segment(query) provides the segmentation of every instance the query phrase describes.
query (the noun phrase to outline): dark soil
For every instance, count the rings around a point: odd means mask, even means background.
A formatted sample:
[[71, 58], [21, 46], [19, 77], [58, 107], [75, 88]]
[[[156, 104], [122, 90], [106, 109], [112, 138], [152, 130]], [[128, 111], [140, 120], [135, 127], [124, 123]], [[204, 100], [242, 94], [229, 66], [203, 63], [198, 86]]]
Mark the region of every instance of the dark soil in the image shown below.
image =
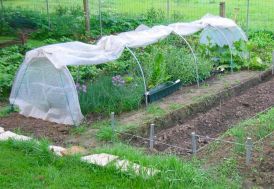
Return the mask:
[[33, 135], [35, 139], [36, 138], [46, 138], [48, 139], [55, 144], [59, 145], [63, 143], [65, 139], [69, 134], [71, 127], [72, 126], [57, 124], [50, 122], [44, 121], [40, 119], [28, 118], [21, 115], [17, 113], [13, 113], [7, 117], [0, 117], [0, 127], [2, 127], [6, 130], [17, 132], [21, 132], [22, 134]]
[[[266, 82], [260, 84], [245, 91], [244, 93], [223, 102], [221, 100], [217, 107], [212, 108], [204, 113], [199, 114], [191, 120], [187, 120], [186, 122], [168, 129], [164, 129], [157, 133], [157, 137], [158, 145], [156, 142], [156, 149], [160, 151], [178, 153], [182, 154], [186, 154], [190, 152], [191, 146], [190, 144], [191, 140], [191, 132], [195, 132], [196, 134], [204, 136], [199, 138], [198, 143], [199, 147], [200, 147], [208, 143], [210, 141], [205, 137], [215, 138], [217, 137], [227, 130], [232, 126], [238, 123], [242, 120], [247, 119], [268, 108], [274, 105], [274, 78]], [[177, 149], [158, 143], [160, 142], [175, 145], [188, 150]]]
[[251, 182], [256, 185], [262, 186], [264, 188], [274, 188], [274, 134], [273, 134], [265, 140], [261, 146], [263, 146], [263, 150], [261, 151], [256, 151], [254, 154], [254, 162], [252, 166], [249, 170], [245, 171], [247, 174], [247, 181]]

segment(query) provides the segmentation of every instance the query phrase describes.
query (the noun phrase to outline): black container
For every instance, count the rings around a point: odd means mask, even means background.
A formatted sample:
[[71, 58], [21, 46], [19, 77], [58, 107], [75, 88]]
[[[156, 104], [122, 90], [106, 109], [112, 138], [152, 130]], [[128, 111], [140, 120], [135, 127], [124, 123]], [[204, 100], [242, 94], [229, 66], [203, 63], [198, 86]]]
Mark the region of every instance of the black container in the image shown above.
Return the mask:
[[161, 99], [173, 93], [178, 90], [181, 86], [182, 84], [180, 80], [178, 80], [174, 82], [167, 82], [169, 83], [162, 84], [148, 91], [147, 95], [148, 101], [148, 103], [151, 103]]

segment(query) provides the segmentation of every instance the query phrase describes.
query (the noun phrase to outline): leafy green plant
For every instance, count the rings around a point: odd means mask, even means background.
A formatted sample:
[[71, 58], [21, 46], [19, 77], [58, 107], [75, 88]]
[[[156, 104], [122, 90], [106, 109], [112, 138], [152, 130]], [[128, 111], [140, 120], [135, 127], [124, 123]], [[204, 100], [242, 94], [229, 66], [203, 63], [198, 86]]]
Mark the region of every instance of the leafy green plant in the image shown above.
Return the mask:
[[148, 77], [149, 84], [148, 82], [148, 87], [151, 88], [156, 87], [156, 86], [165, 82], [169, 80], [170, 78], [170, 77], [167, 73], [167, 66], [165, 61], [164, 58], [163, 54], [158, 53], [155, 57], [153, 62], [150, 68], [151, 70], [151, 74], [149, 78]]
[[159, 9], [152, 8], [148, 9], [145, 15], [144, 14], [146, 22], [149, 24], [162, 23], [166, 20], [165, 17], [165, 13], [160, 9]]
[[137, 108], [140, 104], [143, 98], [144, 90], [143, 84], [141, 79], [136, 78], [135, 82], [129, 83], [124, 83], [120, 85], [116, 85], [113, 81], [113, 77], [109, 76], [102, 76], [93, 81], [88, 84], [86, 93], [83, 91], [79, 93], [79, 99], [82, 112], [85, 114], [92, 112], [97, 113], [103, 113], [108, 114], [112, 112], [119, 113], [125, 111], [129, 111]]
[[250, 38], [248, 43], [248, 47], [250, 54], [251, 60], [251, 64], [255, 64], [254, 63], [255, 60], [259, 65], [264, 64], [265, 67], [271, 63], [272, 57], [272, 52], [274, 48], [274, 34], [273, 32], [261, 31], [259, 32], [251, 32], [249, 36]]
[[97, 139], [101, 140], [102, 141], [107, 141], [116, 140], [117, 138], [117, 133], [113, 133], [113, 131], [111, 127], [109, 126], [105, 127], [103, 127], [98, 130], [96, 134]]
[[0, 117], [5, 117], [11, 115], [9, 114], [16, 111], [17, 113], [18, 111], [18, 109], [15, 109], [10, 106], [6, 106], [4, 107], [0, 107]]
[[196, 65], [192, 56], [188, 51], [187, 49], [181, 48], [183, 49], [179, 49], [171, 48], [173, 49], [169, 49], [167, 56], [170, 58], [167, 61], [168, 69], [167, 67], [168, 72], [172, 77], [173, 81], [174, 80], [180, 79], [184, 85], [189, 84], [190, 84], [195, 82], [197, 78], [196, 72], [196, 68], [197, 66], [199, 76], [199, 80], [204, 80], [210, 76], [210, 72], [212, 71], [212, 63], [208, 60], [202, 57], [197, 56], [198, 65]]
[[[234, 70], [250, 69], [253, 70], [262, 70], [266, 69], [271, 61], [271, 53], [274, 47], [274, 37], [273, 33], [265, 32], [254, 32], [256, 33], [251, 33], [250, 40], [246, 42], [242, 40], [234, 42], [232, 50], [232, 55], [233, 59], [232, 66]], [[198, 48], [202, 55], [214, 61], [214, 69], [223, 71], [231, 68], [231, 53], [228, 45], [221, 47], [215, 44], [212, 44], [209, 38], [209, 45], [202, 45]]]
[[7, 96], [9, 95], [13, 80], [15, 76], [15, 74], [19, 66], [22, 62], [24, 56], [23, 55], [26, 51], [30, 49], [30, 47], [26, 46], [13, 46], [8, 48], [0, 49], [0, 93], [2, 98]]

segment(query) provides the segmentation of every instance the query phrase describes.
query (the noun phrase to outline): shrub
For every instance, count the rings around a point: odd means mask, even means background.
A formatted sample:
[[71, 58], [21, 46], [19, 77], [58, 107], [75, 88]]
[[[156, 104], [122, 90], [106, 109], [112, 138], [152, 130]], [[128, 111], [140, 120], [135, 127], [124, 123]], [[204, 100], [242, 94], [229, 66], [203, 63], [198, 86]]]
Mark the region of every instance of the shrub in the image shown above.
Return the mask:
[[[265, 31], [258, 32], [250, 32], [250, 38], [248, 42], [240, 41], [235, 42], [232, 49], [233, 61], [232, 65], [234, 70], [241, 70], [245, 69], [258, 70], [263, 70], [267, 68], [271, 62], [272, 52], [274, 45], [274, 33]], [[214, 61], [214, 68], [218, 70], [230, 69], [231, 59], [231, 55], [230, 51], [229, 46], [220, 47], [216, 45], [212, 44], [208, 46], [204, 45], [200, 45], [199, 50], [203, 56]]]
[[13, 47], [5, 48], [0, 50], [0, 93], [1, 98], [7, 97], [9, 95], [15, 74], [19, 66], [22, 62], [24, 57], [23, 54], [31, 48], [30, 46], [11, 46]]
[[[159, 43], [149, 46], [144, 49], [140, 49], [136, 51], [143, 65], [147, 81], [149, 88], [155, 87], [155, 86], [168, 81], [174, 81], [180, 79], [184, 85], [189, 84], [196, 82], [196, 67], [193, 56], [187, 46], [181, 43], [181, 40], [175, 36], [171, 36], [171, 37]], [[212, 64], [209, 60], [202, 56], [198, 56], [198, 65], [199, 79], [203, 80], [209, 77], [212, 70]], [[160, 53], [160, 63], [161, 71], [155, 72], [159, 75], [156, 77], [154, 72], [157, 71], [157, 66], [155, 66], [155, 61], [159, 55]], [[155, 77], [158, 78], [156, 83], [155, 81]]]
[[273, 32], [265, 31], [259, 31], [255, 32], [251, 32], [249, 37], [250, 37], [248, 44], [249, 49], [251, 58], [260, 59], [264, 63], [271, 63], [272, 57], [272, 52], [274, 48], [274, 34]]
[[175, 80], [179, 79], [181, 80], [183, 84], [189, 84], [193, 83], [197, 80], [196, 69], [196, 65], [197, 67], [199, 76], [199, 80], [204, 80], [209, 77], [210, 77], [210, 73], [212, 70], [212, 63], [208, 60], [204, 58], [200, 57], [199, 56], [197, 60], [198, 66], [194, 61], [194, 57], [188, 52], [189, 50], [184, 48], [180, 49], [173, 48], [168, 51], [168, 52], [166, 56], [170, 58], [167, 59], [168, 70], [168, 74], [172, 75], [172, 79]]

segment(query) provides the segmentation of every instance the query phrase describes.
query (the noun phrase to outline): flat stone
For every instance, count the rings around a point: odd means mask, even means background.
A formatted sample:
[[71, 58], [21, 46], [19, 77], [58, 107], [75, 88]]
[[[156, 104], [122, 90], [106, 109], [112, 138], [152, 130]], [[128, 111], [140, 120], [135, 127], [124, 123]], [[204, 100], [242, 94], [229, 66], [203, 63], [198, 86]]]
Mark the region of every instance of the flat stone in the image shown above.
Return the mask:
[[131, 162], [127, 160], [118, 160], [115, 164], [116, 168], [122, 170], [120, 171], [126, 172], [133, 171], [136, 175], [140, 175], [153, 176], [160, 172], [159, 170], [151, 168], [144, 167], [138, 164]]
[[5, 132], [3, 127], [0, 127], [0, 133], [1, 133]]
[[117, 157], [119, 156], [116, 156], [108, 154], [103, 153], [101, 154], [95, 154], [82, 157], [81, 160], [86, 162], [89, 163], [101, 166], [105, 167], [103, 166], [105, 166], [111, 162], [119, 158]]
[[11, 139], [16, 140], [25, 141], [30, 140], [33, 138], [21, 135], [19, 135], [15, 133], [8, 131], [1, 133], [0, 136], [0, 141], [3, 141]]
[[65, 148], [58, 146], [50, 145], [49, 148], [49, 150], [53, 152], [54, 153], [59, 156], [63, 156], [62, 152], [66, 150]]
[[61, 154], [65, 156], [68, 155], [72, 155], [79, 154], [83, 155], [87, 153], [87, 150], [85, 148], [78, 146], [73, 146], [71, 147], [66, 149], [61, 152]]

